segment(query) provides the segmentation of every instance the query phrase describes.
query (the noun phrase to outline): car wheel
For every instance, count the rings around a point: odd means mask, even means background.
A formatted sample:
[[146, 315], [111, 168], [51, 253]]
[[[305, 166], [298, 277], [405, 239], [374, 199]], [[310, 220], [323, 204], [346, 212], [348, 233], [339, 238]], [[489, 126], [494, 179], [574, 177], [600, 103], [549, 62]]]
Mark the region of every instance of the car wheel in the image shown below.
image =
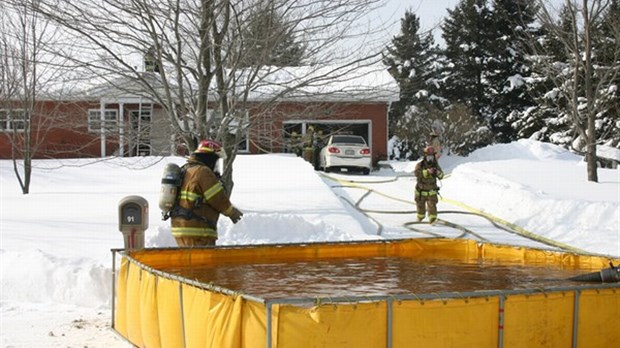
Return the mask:
[[366, 168], [363, 169], [363, 174], [365, 175], [369, 175], [370, 171], [370, 169]]
[[326, 166], [325, 168], [324, 166], [324, 171], [325, 173], [329, 173], [331, 170], [331, 168]]

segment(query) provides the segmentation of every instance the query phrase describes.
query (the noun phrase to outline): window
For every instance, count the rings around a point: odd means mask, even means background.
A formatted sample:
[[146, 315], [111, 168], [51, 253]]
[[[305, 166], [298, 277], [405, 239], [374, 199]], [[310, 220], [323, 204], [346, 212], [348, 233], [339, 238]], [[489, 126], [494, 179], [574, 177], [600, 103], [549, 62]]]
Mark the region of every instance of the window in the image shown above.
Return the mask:
[[243, 138], [238, 144], [238, 152], [243, 153], [249, 152], [249, 142], [247, 136], [247, 131], [246, 134]]
[[0, 132], [17, 131], [25, 131], [26, 127], [27, 112], [25, 110], [11, 109], [0, 109]]
[[[118, 110], [114, 109], [104, 109], [104, 129], [106, 133], [118, 132]], [[97, 109], [90, 109], [88, 112], [88, 128], [89, 132], [101, 132], [101, 110]]]

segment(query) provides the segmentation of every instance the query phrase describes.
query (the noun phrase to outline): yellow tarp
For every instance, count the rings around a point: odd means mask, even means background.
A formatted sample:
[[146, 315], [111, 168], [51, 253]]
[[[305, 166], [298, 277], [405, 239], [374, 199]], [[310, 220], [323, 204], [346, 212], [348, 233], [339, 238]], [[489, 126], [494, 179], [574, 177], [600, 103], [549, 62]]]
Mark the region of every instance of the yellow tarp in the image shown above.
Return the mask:
[[[600, 257], [478, 243], [464, 240], [416, 239], [401, 241], [342, 243], [214, 248], [166, 249], [135, 251], [123, 256], [117, 276], [114, 329], [138, 347], [225, 347], [230, 348], [265, 347], [267, 340], [267, 305], [239, 295], [227, 295], [193, 285], [155, 270], [159, 267], [189, 267], [212, 263], [259, 263], [292, 260], [314, 260], [337, 257], [370, 257], [385, 256], [424, 259], [440, 258], [465, 261], [483, 260], [530, 265], [554, 265], [590, 271], [608, 267], [609, 261], [620, 262]], [[275, 303], [271, 306], [271, 347], [386, 347], [391, 338], [391, 347], [497, 347], [500, 342], [506, 347], [545, 347], [572, 346], [573, 332], [577, 332], [577, 347], [608, 347], [620, 342], [620, 285], [611, 289], [573, 290], [526, 294], [508, 294], [503, 297], [504, 310], [498, 294], [427, 300], [393, 299], [390, 318], [387, 300], [352, 299], [349, 303], [310, 305]]]
[[187, 248], [146, 249], [131, 252], [131, 257], [153, 268], [186, 267], [217, 263], [260, 263], [293, 260], [314, 260], [322, 258], [373, 257], [404, 257], [418, 259], [445, 259], [462, 261], [485, 260], [532, 265], [539, 264], [570, 266], [579, 269], [589, 269], [598, 270], [609, 267], [609, 261], [618, 262], [620, 259], [614, 260], [605, 257], [575, 254], [502, 245], [487, 244], [465, 239], [409, 239], [409, 240], [373, 242], [320, 243], [256, 246], [247, 247]]
[[499, 302], [497, 298], [482, 297], [482, 298], [434, 300], [428, 301], [394, 301], [393, 308], [394, 318], [393, 316], [394, 348], [421, 347], [474, 347], [481, 348], [498, 346], [498, 314]]
[[156, 286], [158, 321], [161, 347], [183, 347], [183, 335], [180, 294], [181, 284], [177, 281], [171, 280], [158, 276]]
[[577, 325], [578, 334], [577, 347], [583, 348], [594, 347], [606, 347], [617, 346], [620, 342], [620, 289], [616, 288], [614, 289], [607, 289], [589, 290], [581, 291], [579, 298], [579, 319]]
[[327, 305], [319, 306], [308, 309], [291, 306], [280, 306], [277, 315], [277, 333], [273, 339], [274, 347], [292, 348], [317, 347], [385, 347], [387, 327], [386, 322], [387, 315], [385, 302], [377, 303], [364, 303], [349, 305]]
[[122, 258], [116, 281], [116, 295], [115, 299], [116, 301], [115, 308], [114, 329], [120, 334], [125, 337], [128, 337], [127, 328], [127, 319], [126, 310], [128, 306], [127, 303], [127, 288], [128, 290], [127, 280], [128, 268], [130, 263], [127, 258]]
[[[126, 315], [127, 331], [127, 337], [131, 342], [140, 347], [145, 347], [142, 335], [142, 326], [141, 308], [142, 306], [140, 294], [141, 284], [141, 273], [144, 271], [135, 264], [130, 264], [128, 272], [127, 287], [126, 306], [124, 313]], [[119, 311], [119, 316], [123, 311]]]
[[183, 307], [186, 343], [188, 347], [241, 347], [241, 324], [242, 304], [243, 300], [240, 296], [234, 297], [207, 291], [193, 287], [186, 284], [183, 288]]
[[531, 295], [514, 295], [507, 297], [505, 303], [504, 342], [506, 347], [570, 347], [572, 340], [573, 306], [574, 300], [571, 293], [563, 292]]

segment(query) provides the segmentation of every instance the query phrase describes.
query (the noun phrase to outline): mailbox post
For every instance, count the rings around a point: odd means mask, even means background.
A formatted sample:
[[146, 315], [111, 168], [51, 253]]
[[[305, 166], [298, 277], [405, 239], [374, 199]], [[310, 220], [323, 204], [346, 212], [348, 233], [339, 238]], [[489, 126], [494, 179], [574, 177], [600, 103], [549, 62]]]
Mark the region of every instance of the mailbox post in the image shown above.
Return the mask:
[[141, 196], [131, 195], [123, 198], [119, 203], [119, 230], [123, 233], [124, 241], [124, 248], [128, 250], [144, 249], [144, 233], [148, 226], [148, 201]]

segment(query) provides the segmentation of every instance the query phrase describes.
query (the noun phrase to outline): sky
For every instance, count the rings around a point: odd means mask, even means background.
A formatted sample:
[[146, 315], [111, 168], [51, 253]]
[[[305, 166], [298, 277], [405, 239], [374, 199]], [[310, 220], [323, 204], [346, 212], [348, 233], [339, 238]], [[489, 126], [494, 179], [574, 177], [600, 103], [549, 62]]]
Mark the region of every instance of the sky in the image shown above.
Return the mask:
[[377, 31], [376, 37], [377, 43], [380, 47], [384, 47], [389, 44], [392, 38], [400, 34], [401, 26], [400, 22], [407, 10], [411, 10], [419, 16], [420, 20], [421, 31], [433, 30], [435, 41], [437, 43], [442, 44], [441, 31], [439, 25], [446, 14], [448, 8], [453, 9], [460, 0], [384, 0], [377, 8], [370, 12], [360, 25], [363, 26], [365, 21], [370, 21], [370, 27]]
[[[111, 309], [112, 249], [123, 247], [122, 235], [118, 229], [118, 202], [127, 195], [140, 195], [150, 203], [149, 227], [145, 235], [146, 247], [174, 247], [169, 221], [162, 221], [158, 207], [159, 182], [166, 162], [185, 163], [182, 157], [141, 157], [100, 160], [36, 160], [30, 195], [21, 195], [10, 161], [0, 160], [0, 347], [131, 347], [110, 329]], [[448, 176], [440, 182], [442, 200], [439, 204], [439, 218], [465, 226], [477, 233], [466, 238], [482, 238], [495, 243], [552, 249], [556, 247], [499, 230], [479, 216], [446, 213], [463, 209], [463, 204], [514, 224], [536, 235], [584, 252], [620, 257], [620, 169], [599, 169], [600, 183], [587, 182], [584, 159], [554, 145], [528, 140], [482, 148], [466, 157], [442, 156], [439, 162]], [[414, 220], [413, 188], [416, 180], [410, 175], [416, 162], [384, 162], [384, 167], [367, 175], [315, 172], [309, 163], [289, 154], [239, 155], [234, 164], [235, 187], [231, 200], [245, 215], [235, 226], [225, 216], [219, 220], [220, 245], [366, 240], [427, 237], [427, 234], [409, 230], [403, 225]], [[424, 226], [425, 231], [447, 237], [458, 237], [461, 232], [442, 225]], [[359, 202], [362, 210], [405, 212], [401, 214], [361, 213], [346, 202]], [[375, 193], [363, 197], [367, 191], [359, 188], [372, 189]]]
[[400, 20], [403, 18], [406, 11], [411, 10], [420, 18], [421, 30], [431, 30], [438, 27], [445, 15], [447, 15], [447, 9], [453, 9], [458, 4], [460, 0], [387, 0], [385, 5], [380, 8], [380, 17], [390, 26], [394, 36], [400, 32]]
[[[391, 38], [400, 33], [400, 22], [407, 10], [414, 12], [420, 20], [421, 31], [433, 30], [435, 42], [443, 46], [443, 40], [441, 37], [441, 30], [440, 25], [444, 17], [448, 14], [447, 10], [455, 8], [460, 2], [460, 0], [385, 0], [384, 5], [375, 10], [369, 17], [375, 23], [384, 23], [386, 37]], [[549, 10], [553, 10], [559, 7], [565, 0], [542, 0]]]

